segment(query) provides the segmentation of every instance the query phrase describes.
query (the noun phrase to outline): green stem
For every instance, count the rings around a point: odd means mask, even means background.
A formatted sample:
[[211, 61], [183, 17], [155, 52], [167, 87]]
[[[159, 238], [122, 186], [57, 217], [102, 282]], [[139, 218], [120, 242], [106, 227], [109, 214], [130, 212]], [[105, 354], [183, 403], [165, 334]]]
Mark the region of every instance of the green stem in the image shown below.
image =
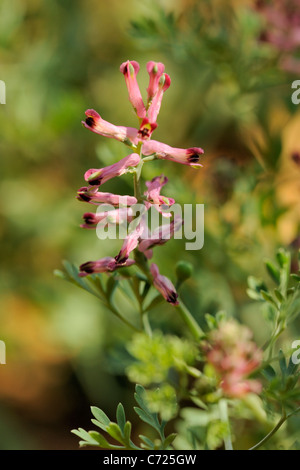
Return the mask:
[[181, 317], [197, 341], [198, 340], [202, 338], [205, 337], [205, 334], [188, 309], [182, 301], [183, 300], [179, 300], [179, 305], [176, 307], [178, 312], [180, 313]]
[[152, 336], [152, 331], [151, 326], [149, 320], [148, 314], [147, 312], [143, 312], [142, 315], [142, 321], [144, 329], [144, 330], [151, 339]]
[[278, 422], [272, 430], [260, 441], [255, 445], [248, 450], [256, 450], [259, 448], [264, 444], [275, 434], [285, 421], [291, 417], [293, 415], [300, 411], [300, 407], [297, 408], [297, 409], [287, 415], [286, 414], [284, 410], [283, 411], [282, 416]]
[[108, 303], [104, 305], [119, 319], [129, 327], [135, 331], [138, 332], [142, 331], [139, 329], [134, 325], [126, 319], [117, 311], [115, 307]]
[[233, 450], [232, 441], [231, 439], [230, 426], [228, 414], [228, 407], [227, 400], [223, 398], [219, 401], [219, 405], [220, 417], [222, 422], [226, 423], [227, 427], [227, 431], [225, 436], [224, 438], [224, 442], [225, 450]]

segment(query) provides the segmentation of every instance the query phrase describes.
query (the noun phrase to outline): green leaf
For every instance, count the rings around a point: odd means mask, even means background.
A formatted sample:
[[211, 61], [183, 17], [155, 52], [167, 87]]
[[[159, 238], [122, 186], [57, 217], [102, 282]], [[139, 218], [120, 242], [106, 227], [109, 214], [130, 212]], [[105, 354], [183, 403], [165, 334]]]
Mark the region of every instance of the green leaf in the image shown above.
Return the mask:
[[276, 283], [279, 285], [280, 283], [280, 272], [278, 268], [270, 261], [265, 261], [265, 265], [268, 272], [271, 277], [274, 281]]
[[275, 290], [274, 288], [274, 292], [276, 297], [279, 301], [280, 302], [282, 303], [285, 299], [284, 298], [284, 297], [280, 291], [276, 288]]
[[115, 290], [117, 288], [118, 284], [118, 280], [116, 280], [112, 275], [108, 280], [106, 286], [106, 294], [109, 301], [111, 300]]
[[126, 418], [124, 408], [122, 404], [120, 402], [118, 405], [116, 414], [117, 422], [123, 434], [124, 434], [124, 429], [126, 421]]
[[156, 428], [156, 424], [153, 419], [153, 417], [146, 412], [140, 408], [138, 407], [134, 407], [134, 410], [138, 415], [141, 420], [145, 422], [151, 426]]
[[111, 444], [99, 433], [95, 431], [89, 431], [90, 436], [96, 441], [101, 448], [108, 449], [113, 449], [117, 450], [120, 449], [124, 449], [124, 447], [122, 446], [116, 446]]
[[79, 442], [80, 446], [89, 445], [94, 446], [98, 446], [98, 441], [93, 438], [90, 434], [90, 433], [86, 431], [82, 428], [77, 428], [79, 429], [74, 429], [70, 431], [82, 439], [84, 440]]
[[163, 443], [163, 447], [161, 448], [166, 449], [167, 449], [177, 436], [177, 434], [175, 433], [171, 433], [173, 434], [168, 435], [166, 439], [165, 439]]
[[260, 293], [264, 300], [265, 300], [273, 305], [277, 308], [277, 305], [271, 294], [263, 290], [261, 290]]
[[146, 445], [141, 444], [142, 447], [146, 449], [150, 449], [151, 450], [155, 448], [155, 444], [147, 437], [143, 435], [139, 435], [139, 437]]
[[283, 378], [285, 378], [288, 374], [288, 368], [287, 370], [286, 360], [284, 354], [282, 350], [280, 350], [279, 353], [279, 363], [281, 371]]
[[290, 257], [288, 253], [283, 249], [279, 249], [277, 253], [276, 252], [276, 257], [279, 265], [281, 268], [285, 268], [290, 261]]
[[212, 315], [207, 313], [206, 315], [205, 313], [205, 319], [208, 326], [210, 330], [217, 328], [217, 323], [216, 318]]
[[100, 408], [93, 406], [91, 407], [91, 411], [93, 415], [99, 422], [105, 426], [108, 426], [111, 422], [111, 421], [108, 417]]
[[299, 364], [293, 362], [292, 357], [293, 356], [291, 356], [289, 361], [287, 369], [288, 375], [294, 375], [298, 368], [298, 366]]
[[122, 433], [117, 423], [111, 422], [109, 422], [111, 423], [107, 426], [106, 431], [112, 438], [121, 443], [124, 444], [124, 438]]
[[272, 366], [271, 365], [268, 365], [262, 370], [262, 374], [269, 380], [271, 380], [276, 377], [276, 373]]

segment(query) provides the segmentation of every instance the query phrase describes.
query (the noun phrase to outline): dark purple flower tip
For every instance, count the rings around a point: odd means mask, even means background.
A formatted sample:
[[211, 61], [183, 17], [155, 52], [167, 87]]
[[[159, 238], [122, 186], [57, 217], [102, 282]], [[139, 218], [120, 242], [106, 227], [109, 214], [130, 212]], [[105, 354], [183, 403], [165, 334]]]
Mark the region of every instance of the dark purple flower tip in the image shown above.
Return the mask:
[[300, 152], [293, 152], [292, 155], [292, 160], [296, 163], [294, 164], [300, 165]]
[[202, 155], [204, 154], [204, 150], [200, 148], [191, 148], [187, 149], [187, 158], [189, 163], [198, 163], [201, 156]]
[[97, 221], [96, 217], [94, 213], [86, 213], [83, 215], [83, 219], [84, 219], [86, 224], [91, 225], [93, 225], [97, 223]]
[[178, 294], [175, 292], [170, 292], [166, 300], [170, 303], [174, 305], [178, 305], [179, 304], [178, 299]]
[[84, 273], [90, 274], [94, 273], [94, 267], [95, 263], [91, 261], [84, 263], [80, 265], [79, 270], [82, 272], [86, 272]]

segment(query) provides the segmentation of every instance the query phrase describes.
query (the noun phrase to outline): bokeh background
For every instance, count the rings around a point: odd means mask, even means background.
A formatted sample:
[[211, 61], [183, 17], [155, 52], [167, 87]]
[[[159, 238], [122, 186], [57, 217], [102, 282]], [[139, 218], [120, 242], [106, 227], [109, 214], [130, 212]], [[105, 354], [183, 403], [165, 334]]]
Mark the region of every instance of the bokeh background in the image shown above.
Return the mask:
[[[87, 169], [109, 164], [126, 155], [122, 145], [89, 132], [80, 125], [86, 109], [94, 108], [108, 121], [119, 125], [136, 126], [136, 119], [131, 109], [123, 76], [119, 71], [120, 64], [128, 59], [140, 62], [139, 82], [144, 97], [148, 79], [145, 64], [151, 60], [163, 62], [173, 82], [164, 97], [154, 138], [176, 147], [202, 146], [205, 150], [204, 169], [196, 170], [170, 162], [157, 161], [145, 166], [145, 177], [150, 178], [163, 172], [170, 179], [165, 193], [181, 203], [205, 203], [205, 245], [201, 251], [184, 251], [184, 241], [173, 240], [155, 252], [154, 258], [164, 274], [174, 278], [174, 264], [181, 259], [191, 262], [195, 270], [193, 278], [184, 287], [182, 296], [200, 323], [205, 313], [225, 310], [252, 328], [258, 345], [265, 341], [269, 332], [262, 314], [246, 293], [248, 275], [265, 276], [262, 259], [273, 258], [277, 247], [283, 246], [295, 253], [299, 247], [300, 201], [300, 108], [291, 102], [292, 82], [300, 77], [297, 45], [273, 40], [269, 33], [279, 29], [285, 39], [292, 28], [282, 11], [276, 10], [275, 25], [257, 9], [252, 1], [184, 0], [161, 1], [113, 0], [0, 0], [0, 79], [6, 82], [6, 105], [0, 105], [0, 223], [1, 249], [0, 284], [0, 339], [6, 342], [7, 365], [0, 365], [0, 449], [78, 449], [78, 439], [69, 432], [73, 428], [90, 426], [90, 404], [101, 406], [110, 417], [121, 400], [132, 420], [137, 421], [132, 411], [134, 385], [129, 383], [124, 373], [127, 359], [124, 346], [131, 333], [107, 312], [95, 298], [54, 276], [54, 269], [61, 269], [64, 258], [77, 265], [89, 260], [115, 254], [120, 242], [99, 241], [94, 232], [80, 229], [81, 218], [87, 207], [76, 199], [76, 190], [84, 184], [83, 174]], [[171, 307], [163, 306], [163, 318], [158, 308], [149, 319], [166, 331], [180, 331], [182, 326]], [[107, 183], [105, 191], [132, 193], [131, 179], [126, 176]], [[299, 339], [299, 325], [286, 333], [282, 341]], [[293, 426], [297, 432], [300, 422], [295, 417]]]

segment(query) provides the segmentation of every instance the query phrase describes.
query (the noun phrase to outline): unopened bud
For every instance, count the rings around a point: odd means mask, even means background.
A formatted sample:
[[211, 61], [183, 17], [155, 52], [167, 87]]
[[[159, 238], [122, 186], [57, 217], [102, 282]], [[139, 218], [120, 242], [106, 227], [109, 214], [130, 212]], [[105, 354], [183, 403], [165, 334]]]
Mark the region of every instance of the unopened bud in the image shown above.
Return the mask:
[[177, 278], [180, 283], [183, 282], [192, 276], [193, 272], [193, 266], [191, 263], [184, 261], [179, 261], [176, 266], [176, 272]]

